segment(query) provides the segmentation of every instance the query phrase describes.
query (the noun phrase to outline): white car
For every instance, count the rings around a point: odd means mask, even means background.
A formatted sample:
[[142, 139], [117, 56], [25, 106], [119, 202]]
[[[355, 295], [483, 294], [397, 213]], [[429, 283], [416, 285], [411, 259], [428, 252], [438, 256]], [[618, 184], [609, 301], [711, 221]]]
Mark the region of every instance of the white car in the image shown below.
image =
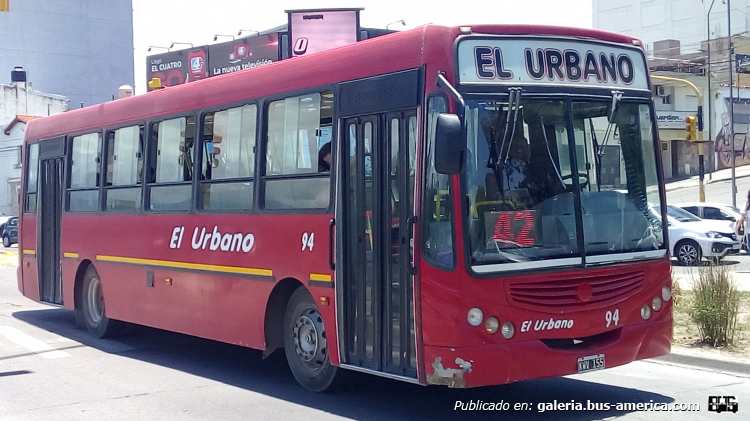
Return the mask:
[[729, 221], [735, 222], [741, 218], [741, 211], [735, 207], [719, 203], [709, 202], [691, 202], [687, 203], [672, 204], [702, 219]]
[[701, 219], [690, 213], [673, 205], [667, 205], [667, 212], [670, 249], [680, 264], [690, 266], [699, 265], [703, 257], [717, 262], [727, 255], [739, 253], [740, 243], [734, 231], [734, 222]]

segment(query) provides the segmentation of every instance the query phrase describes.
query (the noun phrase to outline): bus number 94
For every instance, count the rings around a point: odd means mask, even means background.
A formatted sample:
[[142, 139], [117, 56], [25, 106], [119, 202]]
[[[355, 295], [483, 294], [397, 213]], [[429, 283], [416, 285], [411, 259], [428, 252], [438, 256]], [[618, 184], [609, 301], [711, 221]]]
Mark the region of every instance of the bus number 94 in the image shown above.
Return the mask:
[[617, 326], [619, 322], [619, 309], [615, 309], [614, 312], [610, 311], [605, 312], [606, 327], [608, 328], [612, 324], [614, 324], [614, 326]]
[[302, 252], [309, 248], [309, 252], [313, 250], [314, 242], [314, 233], [310, 233], [304, 232], [302, 236]]

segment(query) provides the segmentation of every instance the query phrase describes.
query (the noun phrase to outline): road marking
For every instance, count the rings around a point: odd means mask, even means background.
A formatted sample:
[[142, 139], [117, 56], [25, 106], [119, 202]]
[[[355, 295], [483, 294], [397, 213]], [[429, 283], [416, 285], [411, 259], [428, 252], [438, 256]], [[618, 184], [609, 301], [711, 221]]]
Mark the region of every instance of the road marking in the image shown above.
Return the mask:
[[0, 326], [0, 335], [21, 346], [32, 352], [37, 353], [41, 356], [48, 359], [54, 359], [72, 357], [68, 352], [55, 350], [52, 346], [25, 333], [24, 333], [17, 329], [10, 326]]

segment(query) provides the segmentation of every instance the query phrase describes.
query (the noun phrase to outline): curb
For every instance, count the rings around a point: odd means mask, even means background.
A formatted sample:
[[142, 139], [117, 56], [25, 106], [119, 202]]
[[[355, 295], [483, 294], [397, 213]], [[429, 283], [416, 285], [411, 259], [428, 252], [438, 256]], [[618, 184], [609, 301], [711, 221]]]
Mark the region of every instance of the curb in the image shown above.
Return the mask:
[[750, 378], [750, 359], [741, 359], [746, 361], [740, 361], [736, 358], [712, 358], [690, 355], [681, 351], [674, 352], [675, 348], [673, 348], [673, 352], [667, 355], [647, 360], [653, 362], [663, 364], [681, 366], [687, 366], [693, 368], [697, 368], [721, 373]]

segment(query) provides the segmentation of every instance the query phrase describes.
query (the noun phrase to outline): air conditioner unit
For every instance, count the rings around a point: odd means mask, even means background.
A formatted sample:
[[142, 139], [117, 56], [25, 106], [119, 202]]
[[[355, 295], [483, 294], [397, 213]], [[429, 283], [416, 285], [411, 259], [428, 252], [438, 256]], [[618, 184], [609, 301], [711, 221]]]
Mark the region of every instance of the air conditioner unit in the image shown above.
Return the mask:
[[659, 96], [665, 96], [665, 90], [664, 86], [656, 86], [656, 95]]

